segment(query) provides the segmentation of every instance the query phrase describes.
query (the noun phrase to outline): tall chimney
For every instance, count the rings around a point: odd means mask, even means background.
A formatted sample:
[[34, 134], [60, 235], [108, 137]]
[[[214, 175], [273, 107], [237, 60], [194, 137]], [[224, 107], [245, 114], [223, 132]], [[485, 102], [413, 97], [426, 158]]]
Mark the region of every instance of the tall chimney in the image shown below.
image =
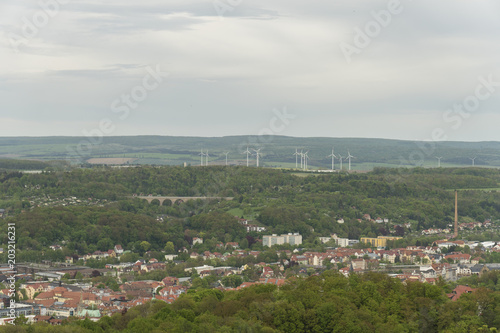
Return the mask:
[[457, 238], [458, 236], [458, 192], [459, 191], [455, 190], [455, 215], [454, 232], [454, 238]]

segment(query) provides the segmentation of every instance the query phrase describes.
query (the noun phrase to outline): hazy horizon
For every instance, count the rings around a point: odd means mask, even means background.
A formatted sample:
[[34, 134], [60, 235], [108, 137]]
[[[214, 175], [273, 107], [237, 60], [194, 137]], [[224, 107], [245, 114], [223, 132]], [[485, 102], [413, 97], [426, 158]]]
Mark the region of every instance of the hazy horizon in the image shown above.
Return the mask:
[[[279, 137], [313, 139], [317, 138], [320, 139], [358, 139], [363, 140], [368, 139], [395, 141], [422, 142], [428, 142], [443, 143], [450, 142], [465, 143], [500, 142], [500, 140], [482, 140], [478, 141], [456, 140], [447, 140], [443, 141], [429, 140], [396, 139], [379, 137], [339, 137], [317, 136], [304, 136], [282, 135], [273, 135]], [[102, 138], [132, 137], [167, 137], [190, 138], [196, 138], [209, 139], [213, 138], [244, 137], [257, 137], [260, 135], [252, 134], [226, 135], [222, 136], [206, 136], [184, 135], [166, 135], [144, 134], [139, 134], [137, 135], [103, 135]], [[42, 136], [0, 136], [0, 138], [61, 138], [65, 137], [70, 138], [80, 138], [85, 139], [90, 138], [85, 136], [57, 135], [44, 135]]]

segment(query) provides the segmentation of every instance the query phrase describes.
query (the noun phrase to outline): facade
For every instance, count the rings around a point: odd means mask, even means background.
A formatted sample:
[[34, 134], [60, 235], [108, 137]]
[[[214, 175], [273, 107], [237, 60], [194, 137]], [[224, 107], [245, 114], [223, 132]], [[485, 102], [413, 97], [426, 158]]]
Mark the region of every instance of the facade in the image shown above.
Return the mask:
[[[28, 319], [28, 323], [32, 323], [36, 315], [46, 315], [46, 309], [43, 305], [33, 304], [15, 303], [12, 307], [12, 313], [10, 307], [5, 307], [0, 310], [0, 323], [4, 323], [9, 320], [20, 316], [20, 315], [24, 315]], [[16, 314], [14, 315], [11, 314]]]
[[402, 237], [382, 236], [378, 236], [377, 238], [365, 237], [361, 237], [360, 241], [362, 242], [371, 244], [374, 247], [386, 247], [387, 245], [387, 241], [390, 240], [395, 240], [402, 239]]
[[263, 241], [262, 239], [263, 246], [267, 246], [270, 247], [274, 245], [279, 245], [287, 243], [288, 244], [294, 245], [298, 245], [302, 244], [302, 237], [300, 234], [296, 233], [290, 233], [286, 234], [283, 234], [279, 236], [275, 234], [271, 235], [267, 235], [263, 236]]
[[193, 245], [198, 244], [203, 244], [203, 238], [195, 237], [193, 237], [192, 243]]
[[267, 235], [263, 236], [263, 246], [267, 246], [270, 247], [274, 245], [280, 245], [285, 243], [285, 239], [283, 236], [279, 236], [275, 234], [271, 235]]

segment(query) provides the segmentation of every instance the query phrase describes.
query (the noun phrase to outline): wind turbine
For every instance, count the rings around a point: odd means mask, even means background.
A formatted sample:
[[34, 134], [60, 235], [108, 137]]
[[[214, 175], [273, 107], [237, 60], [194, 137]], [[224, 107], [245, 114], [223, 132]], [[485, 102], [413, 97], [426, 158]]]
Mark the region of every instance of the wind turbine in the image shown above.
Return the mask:
[[332, 167], [331, 169], [333, 172], [334, 168], [334, 158], [338, 157], [334, 155], [334, 150], [332, 147], [332, 153], [326, 157], [331, 157], [332, 159]]
[[351, 171], [351, 158], [353, 158], [355, 157], [351, 155], [348, 149], [348, 156], [345, 158], [348, 160], [349, 164], [349, 169], [347, 170]]
[[200, 155], [200, 160], [201, 158], [200, 162], [200, 166], [203, 166], [203, 156], [205, 156], [205, 153], [204, 155], [202, 148], [201, 151], [199, 155]]
[[261, 148], [260, 148], [256, 150], [254, 148], [253, 150], [255, 151], [256, 155], [256, 166], [259, 167], [259, 156], [261, 155], [260, 152]]
[[305, 154], [304, 152], [304, 170], [307, 170], [308, 166], [307, 165], [307, 160], [309, 159], [308, 154], [308, 150]]
[[342, 163], [343, 159], [342, 155], [339, 154], [338, 157], [339, 155], [338, 159], [339, 157], [340, 165], [340, 170], [342, 171], [343, 168]]
[[246, 151], [243, 152], [244, 155], [246, 152], [247, 158], [247, 168], [249, 165], [249, 154], [251, 154], [251, 153], [248, 148], [248, 145]]
[[209, 158], [208, 150], [207, 150], [205, 155], [206, 157], [206, 164], [204, 165], [208, 166], [208, 162]]
[[441, 162], [442, 156], [440, 157], [435, 157], [438, 161], [438, 168], [441, 166], [441, 164], [440, 166]]
[[299, 154], [297, 149], [296, 147], [295, 153], [292, 155], [296, 156], [296, 170], [298, 166], [298, 155], [300, 155], [300, 152]]
[[299, 168], [303, 169], [303, 163], [304, 165], [303, 161], [304, 157], [303, 151], [302, 149], [300, 153], [301, 159], [301, 167]]
[[227, 167], [228, 163], [228, 156], [229, 152], [226, 152], [224, 153], [226, 157], [225, 164]]
[[477, 157], [478, 156], [472, 158], [468, 158], [472, 161], [472, 166], [475, 166], [475, 160]]

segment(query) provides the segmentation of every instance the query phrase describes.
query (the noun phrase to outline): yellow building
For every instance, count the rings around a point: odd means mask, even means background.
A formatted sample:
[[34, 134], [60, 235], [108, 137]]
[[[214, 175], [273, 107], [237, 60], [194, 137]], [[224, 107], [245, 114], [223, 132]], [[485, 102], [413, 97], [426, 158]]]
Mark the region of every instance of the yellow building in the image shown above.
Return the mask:
[[389, 240], [395, 240], [402, 239], [402, 237], [384, 236], [378, 236], [377, 238], [365, 237], [361, 237], [360, 240], [361, 242], [370, 244], [374, 247], [386, 247], [388, 239]]

